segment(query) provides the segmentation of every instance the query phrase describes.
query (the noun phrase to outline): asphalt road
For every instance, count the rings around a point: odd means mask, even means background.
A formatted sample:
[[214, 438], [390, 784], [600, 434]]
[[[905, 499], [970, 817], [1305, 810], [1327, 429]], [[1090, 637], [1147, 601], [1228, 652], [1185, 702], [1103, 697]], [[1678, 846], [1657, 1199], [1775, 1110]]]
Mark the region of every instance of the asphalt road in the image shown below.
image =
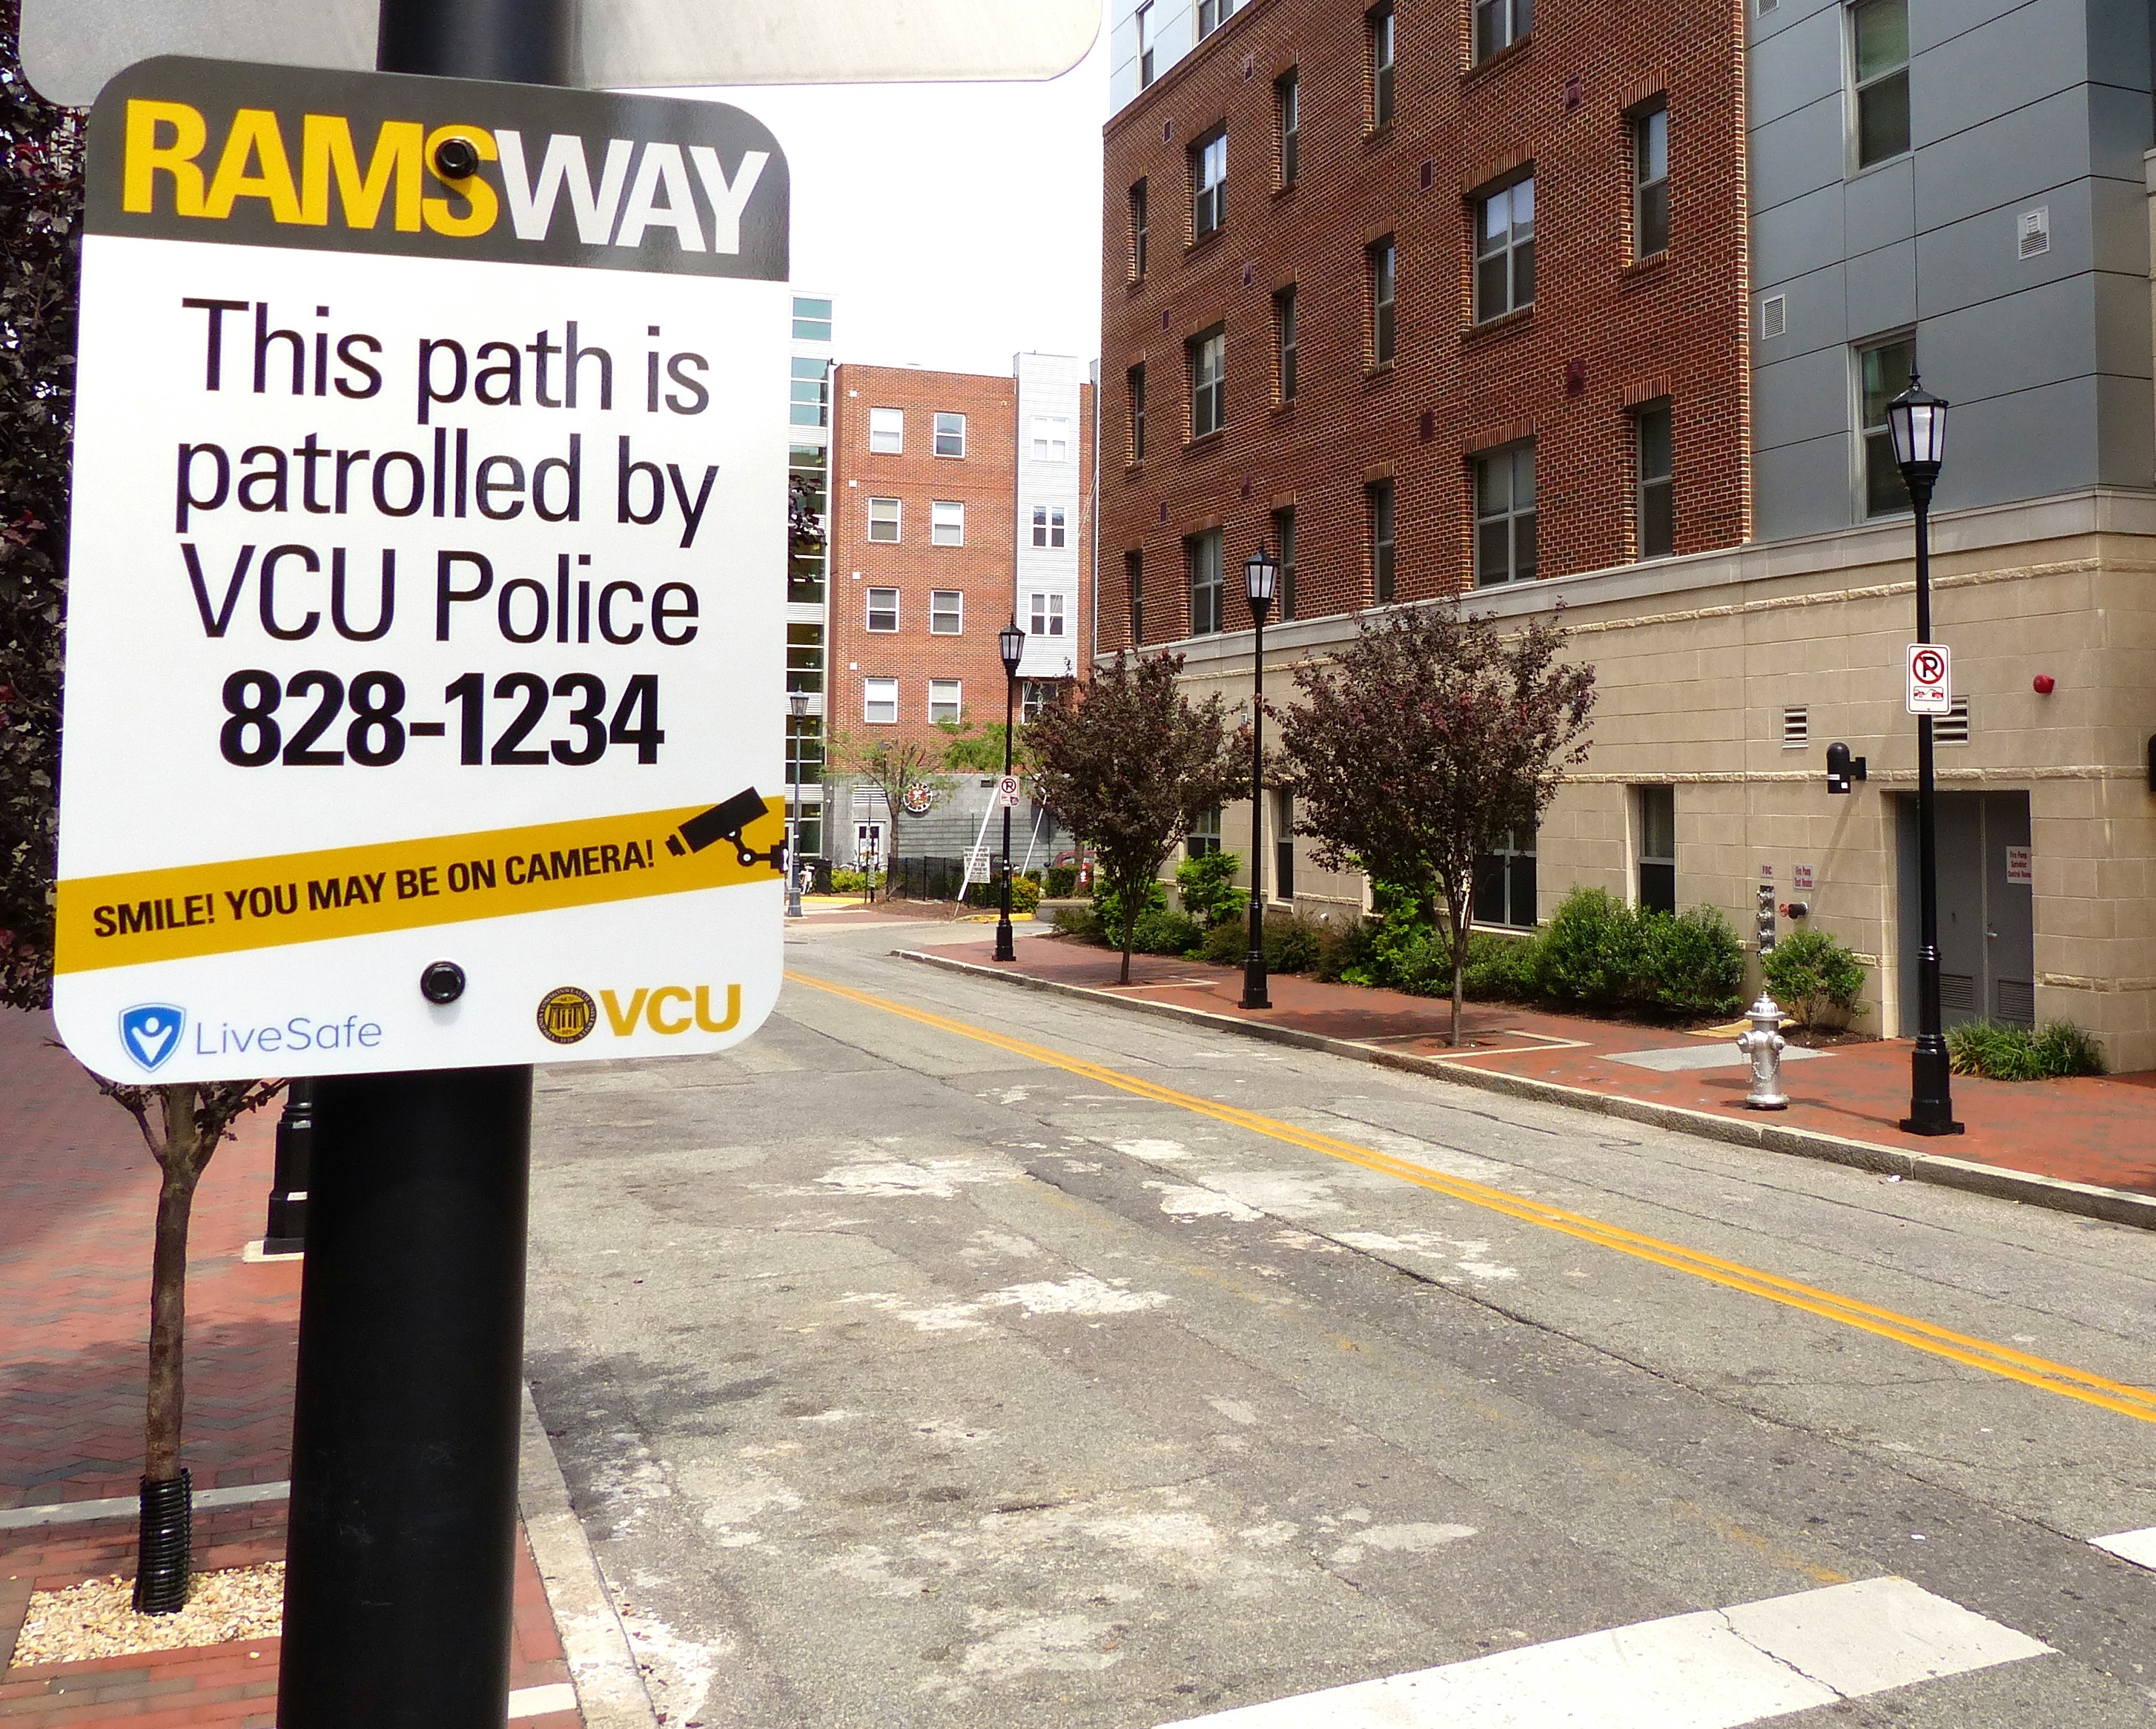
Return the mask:
[[[539, 1079], [528, 1355], [538, 1404], [669, 1727], [1150, 1729], [1284, 1700], [1231, 1724], [1681, 1729], [1753, 1721], [1975, 1729], [2156, 1724], [2156, 1574], [2089, 1542], [2156, 1526], [2155, 1242], [2133, 1229], [1701, 1141], [937, 972], [890, 957], [893, 931], [822, 929], [788, 941], [792, 982], [772, 1023], [726, 1057], [544, 1070]], [[1305, 1695], [1444, 1667], [1440, 1675], [1310, 1700]]]

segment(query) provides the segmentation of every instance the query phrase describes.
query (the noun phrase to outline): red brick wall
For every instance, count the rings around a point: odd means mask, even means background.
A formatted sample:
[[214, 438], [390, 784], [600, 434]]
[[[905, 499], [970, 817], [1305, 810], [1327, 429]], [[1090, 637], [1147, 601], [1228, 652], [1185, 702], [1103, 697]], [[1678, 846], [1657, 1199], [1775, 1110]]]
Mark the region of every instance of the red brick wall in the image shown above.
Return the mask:
[[[1396, 490], [1396, 598], [1410, 601], [1472, 584], [1471, 454], [1531, 433], [1537, 444], [1540, 573], [1546, 577], [1619, 564], [1635, 557], [1633, 405], [1663, 395], [1672, 401], [1678, 553], [1728, 546], [1749, 533], [1742, 0], [1676, 8], [1542, 0], [1531, 35], [1480, 67], [1468, 67], [1470, 0], [1397, 0], [1395, 118], [1371, 132], [1363, 0], [1256, 0], [1109, 123], [1106, 140], [1100, 644], [1109, 650], [1128, 641], [1123, 555], [1143, 551], [1146, 639], [1169, 640], [1188, 628], [1183, 537], [1224, 526], [1230, 629], [1248, 625], [1235, 571], [1283, 505], [1297, 510], [1298, 615], [1337, 613], [1370, 603], [1364, 487], [1390, 476]], [[1526, 162], [1536, 178], [1537, 302], [1491, 328], [1471, 324], [1471, 192]], [[1672, 243], [1660, 260], [1631, 264], [1630, 107], [1660, 94], [1669, 108]], [[1223, 321], [1229, 338], [1226, 431], [1194, 448], [1186, 443], [1185, 339]], [[1227, 218], [1223, 230], [1190, 248], [1186, 147], [1224, 119], [1229, 129]], [[1397, 360], [1382, 372], [1368, 369], [1365, 247], [1389, 233], [1398, 239]], [[1273, 403], [1272, 294], [1291, 281], [1299, 287], [1299, 392], [1292, 407]], [[1301, 72], [1301, 176], [1292, 191], [1276, 191], [1274, 80], [1291, 65]], [[1144, 281], [1128, 281], [1127, 189], [1142, 175], [1150, 186], [1150, 256]], [[1127, 367], [1147, 367], [1147, 454], [1128, 465]]]

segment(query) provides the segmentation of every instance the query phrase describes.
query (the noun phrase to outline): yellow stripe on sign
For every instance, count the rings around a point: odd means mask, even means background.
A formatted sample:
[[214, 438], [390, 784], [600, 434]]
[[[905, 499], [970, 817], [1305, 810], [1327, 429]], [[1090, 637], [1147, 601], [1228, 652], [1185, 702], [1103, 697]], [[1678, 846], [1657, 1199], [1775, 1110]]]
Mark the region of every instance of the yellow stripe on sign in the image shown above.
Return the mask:
[[1530, 1199], [1257, 1113], [1183, 1092], [1040, 1046], [788, 970], [787, 979], [1044, 1064], [1142, 1098], [1189, 1111], [1267, 1137], [1363, 1167], [1479, 1207], [1887, 1339], [1917, 1351], [2143, 1421], [2156, 1423], [2156, 1392], [2093, 1374], [1997, 1343]]
[[735, 844], [766, 855], [783, 832], [783, 804], [747, 791], [722, 803], [64, 880], [57, 885], [56, 972], [64, 973], [303, 943], [680, 893], [775, 878], [767, 856], [744, 864]]

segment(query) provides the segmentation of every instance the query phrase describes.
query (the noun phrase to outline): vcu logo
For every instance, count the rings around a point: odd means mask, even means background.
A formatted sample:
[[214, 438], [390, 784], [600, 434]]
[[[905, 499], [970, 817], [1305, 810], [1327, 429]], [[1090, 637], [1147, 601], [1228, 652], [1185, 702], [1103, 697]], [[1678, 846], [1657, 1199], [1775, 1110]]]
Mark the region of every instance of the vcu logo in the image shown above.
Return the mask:
[[538, 1030], [552, 1043], [565, 1045], [578, 1043], [590, 1033], [597, 1022], [598, 1008], [592, 996], [577, 987], [566, 986], [550, 990], [541, 999], [536, 1015]]

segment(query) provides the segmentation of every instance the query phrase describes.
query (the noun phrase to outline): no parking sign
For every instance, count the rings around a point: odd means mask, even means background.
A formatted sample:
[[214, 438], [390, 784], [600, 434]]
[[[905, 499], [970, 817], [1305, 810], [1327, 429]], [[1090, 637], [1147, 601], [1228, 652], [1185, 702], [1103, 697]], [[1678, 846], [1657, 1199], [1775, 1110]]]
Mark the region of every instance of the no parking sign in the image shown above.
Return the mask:
[[1945, 644], [1919, 643], [1907, 645], [1906, 703], [1908, 714], [1943, 716], [1951, 713], [1951, 654]]

